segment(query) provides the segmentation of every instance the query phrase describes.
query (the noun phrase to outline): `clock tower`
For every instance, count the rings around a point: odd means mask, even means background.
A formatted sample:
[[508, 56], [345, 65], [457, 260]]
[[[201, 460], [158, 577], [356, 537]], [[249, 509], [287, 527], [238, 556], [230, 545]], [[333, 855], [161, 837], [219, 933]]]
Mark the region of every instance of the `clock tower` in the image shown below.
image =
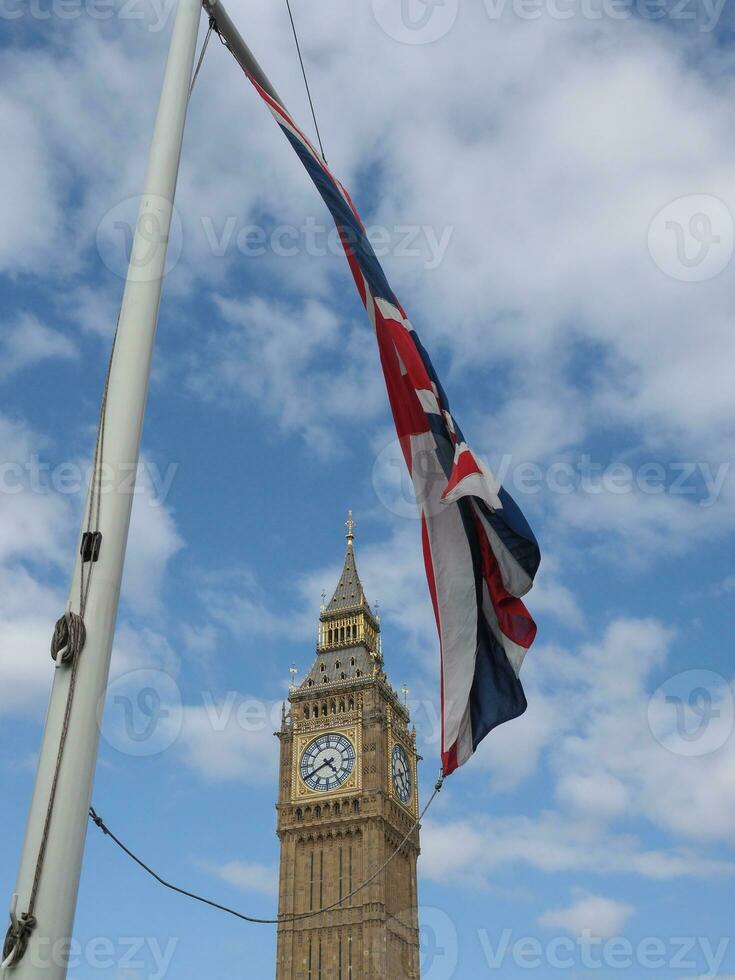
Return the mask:
[[[284, 716], [280, 732], [280, 774], [276, 829], [281, 843], [276, 980], [412, 980], [419, 977], [419, 945], [416, 868], [419, 849], [418, 807], [416, 732], [409, 730], [409, 713], [384, 673], [379, 620], [368, 603], [356, 568], [353, 519], [349, 513], [344, 567], [331, 601], [322, 603], [315, 660], [304, 680], [289, 691], [290, 710]], [[408, 833], [408, 839], [379, 875], [360, 888], [394, 853]]]

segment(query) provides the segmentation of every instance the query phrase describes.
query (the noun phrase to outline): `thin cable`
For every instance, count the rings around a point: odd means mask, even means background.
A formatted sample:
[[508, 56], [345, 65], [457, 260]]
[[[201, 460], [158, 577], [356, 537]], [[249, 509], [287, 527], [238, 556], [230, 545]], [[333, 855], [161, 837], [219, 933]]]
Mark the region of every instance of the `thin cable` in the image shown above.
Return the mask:
[[200, 71], [211, 35], [214, 28], [214, 18], [210, 17], [209, 22], [209, 26], [191, 82], [188, 96], [188, 100], [190, 100], [196, 82]]
[[325, 163], [327, 163], [327, 159], [325, 155], [320, 134], [305, 67], [301, 52], [300, 45], [290, 4], [290, 0], [286, 0], [286, 4], [292, 28], [294, 38], [304, 80], [313, 120], [322, 157]]
[[378, 869], [355, 889], [336, 902], [315, 911], [290, 915], [284, 915], [277, 918], [262, 918], [246, 915], [231, 908], [181, 888], [166, 881], [144, 862], [116, 837], [91, 806], [88, 814], [96, 826], [139, 866], [163, 886], [177, 893], [227, 913], [247, 922], [258, 924], [276, 924], [313, 917], [329, 911], [347, 902], [376, 878], [398, 854], [421, 821], [441, 789], [443, 782], [443, 776], [439, 777], [431, 797], [398, 846]]

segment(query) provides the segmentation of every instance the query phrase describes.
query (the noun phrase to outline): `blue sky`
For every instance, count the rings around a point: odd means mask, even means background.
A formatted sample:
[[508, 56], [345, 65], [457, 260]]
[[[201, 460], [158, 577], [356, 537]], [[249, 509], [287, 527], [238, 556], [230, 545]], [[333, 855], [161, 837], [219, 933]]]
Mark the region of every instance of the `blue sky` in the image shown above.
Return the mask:
[[[723, 5], [530, 2], [341, 5], [320, 1], [296, 9], [328, 159], [363, 213], [391, 283], [429, 349], [466, 435], [522, 505], [542, 544], [543, 566], [529, 602], [540, 632], [523, 669], [529, 712], [486, 739], [474, 759], [448, 781], [424, 824], [420, 880], [424, 980], [494, 976], [733, 977], [734, 770], [732, 637], [734, 570], [732, 250], [735, 207], [734, 66], [729, 9]], [[259, 916], [275, 910], [277, 726], [292, 661], [303, 674], [313, 657], [320, 593], [333, 588], [342, 562], [346, 509], [356, 514], [358, 563], [369, 597], [381, 605], [386, 667], [395, 686], [407, 684], [422, 753], [421, 792], [425, 800], [437, 773], [437, 642], [424, 579], [414, 507], [393, 437], [374, 341], [319, 199], [279, 131], [222, 48], [211, 45], [191, 103], [155, 360], [94, 802], [112, 828], [171, 880]], [[0, 447], [0, 774], [0, 895], [12, 890], [52, 669], [47, 642], [65, 601], [103, 377], [122, 287], [126, 223], [134, 217], [171, 21], [170, 9], [150, 2], [37, 1], [30, 10], [4, 0], [0, 96], [4, 220], [0, 229]], [[271, 977], [275, 947], [272, 929], [243, 924], [159, 890], [97, 833], [90, 833], [81, 888], [74, 978]], [[294, 114], [307, 125], [307, 107], [285, 9], [240, 0], [227, 5]], [[149, 739], [130, 738], [125, 704], [137, 733], [145, 729], [148, 687], [165, 710]]]

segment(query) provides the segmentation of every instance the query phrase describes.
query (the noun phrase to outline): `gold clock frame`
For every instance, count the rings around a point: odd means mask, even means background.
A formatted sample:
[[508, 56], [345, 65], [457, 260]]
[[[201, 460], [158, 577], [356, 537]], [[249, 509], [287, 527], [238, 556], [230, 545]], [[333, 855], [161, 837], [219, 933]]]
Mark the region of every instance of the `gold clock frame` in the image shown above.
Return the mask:
[[[296, 734], [294, 738], [294, 748], [292, 768], [292, 802], [328, 800], [332, 798], [359, 793], [362, 789], [362, 760], [361, 725], [356, 724], [343, 726], [331, 726], [316, 730]], [[343, 735], [350, 741], [355, 752], [355, 765], [351, 774], [340, 786], [327, 792], [315, 791], [306, 785], [300, 776], [300, 761], [304, 751], [314, 740], [324, 735], [334, 735]]]
[[[393, 723], [393, 714], [389, 711], [388, 722], [388, 727], [386, 771], [389, 784], [389, 797], [405, 810], [414, 816], [418, 816], [418, 758], [413, 740], [409, 737], [395, 731]], [[400, 745], [407, 754], [412, 772], [412, 794], [408, 803], [404, 803], [397, 794], [392, 773], [392, 753], [395, 745]]]

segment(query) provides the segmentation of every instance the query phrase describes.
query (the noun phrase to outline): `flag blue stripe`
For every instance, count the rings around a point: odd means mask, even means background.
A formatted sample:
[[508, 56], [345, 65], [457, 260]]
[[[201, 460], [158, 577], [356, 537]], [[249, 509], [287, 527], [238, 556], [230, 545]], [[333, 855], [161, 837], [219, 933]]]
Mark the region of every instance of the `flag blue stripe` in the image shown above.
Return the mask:
[[374, 297], [384, 299], [397, 306], [398, 302], [386, 279], [385, 275], [366, 234], [347, 203], [324, 168], [303, 143], [288, 128], [281, 126], [284, 133], [296, 152], [328, 208], [338, 229], [345, 237], [372, 292]]

